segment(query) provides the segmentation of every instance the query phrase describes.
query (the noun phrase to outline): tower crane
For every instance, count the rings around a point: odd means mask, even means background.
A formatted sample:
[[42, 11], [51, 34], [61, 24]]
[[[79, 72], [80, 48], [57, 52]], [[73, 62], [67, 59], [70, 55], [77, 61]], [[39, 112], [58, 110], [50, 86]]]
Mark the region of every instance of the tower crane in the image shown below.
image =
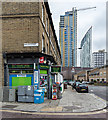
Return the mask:
[[89, 7], [87, 8], [78, 9], [78, 10], [76, 8], [76, 11], [84, 11], [82, 10], [93, 9], [97, 7]]

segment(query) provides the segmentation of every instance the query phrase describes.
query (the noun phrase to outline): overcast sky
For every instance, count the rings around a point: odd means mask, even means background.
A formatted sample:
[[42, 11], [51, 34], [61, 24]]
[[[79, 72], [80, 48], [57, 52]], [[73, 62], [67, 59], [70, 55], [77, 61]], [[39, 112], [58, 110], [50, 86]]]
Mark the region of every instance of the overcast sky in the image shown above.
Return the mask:
[[[96, 9], [90, 9], [82, 11], [78, 11], [77, 16], [77, 46], [80, 47], [80, 43], [85, 34], [92, 25], [92, 52], [97, 51], [100, 49], [106, 49], [106, 0], [91, 0], [94, 2], [90, 2], [90, 0], [59, 0], [59, 3], [58, 0], [49, 0], [50, 9], [52, 14], [52, 17], [56, 33], [58, 41], [59, 39], [59, 27], [60, 15], [64, 15], [66, 11], [68, 11], [72, 10], [73, 7], [76, 7], [78, 9], [92, 7], [96, 6]], [[79, 54], [80, 50], [78, 49], [78, 62], [78, 66], [79, 64]]]

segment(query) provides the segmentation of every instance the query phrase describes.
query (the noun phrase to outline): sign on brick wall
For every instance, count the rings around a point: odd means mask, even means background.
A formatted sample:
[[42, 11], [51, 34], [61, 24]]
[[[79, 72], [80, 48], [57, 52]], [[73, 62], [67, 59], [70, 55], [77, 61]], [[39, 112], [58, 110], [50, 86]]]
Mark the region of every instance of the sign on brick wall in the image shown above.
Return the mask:
[[33, 47], [38, 46], [38, 43], [24, 43], [24, 47], [32, 47], [35, 46]]

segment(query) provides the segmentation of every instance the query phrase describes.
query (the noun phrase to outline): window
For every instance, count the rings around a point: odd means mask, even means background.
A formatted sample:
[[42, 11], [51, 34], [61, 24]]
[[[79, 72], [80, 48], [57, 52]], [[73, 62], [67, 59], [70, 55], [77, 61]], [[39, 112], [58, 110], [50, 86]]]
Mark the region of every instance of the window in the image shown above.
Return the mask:
[[48, 52], [48, 43], [46, 46], [46, 55]]
[[100, 76], [102, 76], [102, 72], [100, 72]]
[[44, 6], [42, 4], [42, 22], [44, 22]]
[[106, 72], [104, 72], [104, 75], [106, 75]]
[[48, 17], [46, 20], [46, 29], [48, 33]]
[[44, 51], [44, 36], [42, 36], [42, 54]]

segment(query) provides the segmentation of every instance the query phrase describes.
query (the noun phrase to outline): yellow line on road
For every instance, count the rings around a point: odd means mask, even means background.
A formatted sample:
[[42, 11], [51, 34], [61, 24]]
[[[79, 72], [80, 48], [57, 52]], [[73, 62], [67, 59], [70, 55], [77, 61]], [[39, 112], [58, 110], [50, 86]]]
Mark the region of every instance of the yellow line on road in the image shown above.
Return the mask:
[[104, 110], [94, 112], [80, 113], [44, 113], [34, 112], [30, 112], [18, 111], [14, 110], [16, 111], [12, 110], [0, 110], [0, 111], [5, 112], [19, 113], [28, 114], [41, 115], [91, 115], [95, 114], [106, 113], [107, 112], [105, 108]]

